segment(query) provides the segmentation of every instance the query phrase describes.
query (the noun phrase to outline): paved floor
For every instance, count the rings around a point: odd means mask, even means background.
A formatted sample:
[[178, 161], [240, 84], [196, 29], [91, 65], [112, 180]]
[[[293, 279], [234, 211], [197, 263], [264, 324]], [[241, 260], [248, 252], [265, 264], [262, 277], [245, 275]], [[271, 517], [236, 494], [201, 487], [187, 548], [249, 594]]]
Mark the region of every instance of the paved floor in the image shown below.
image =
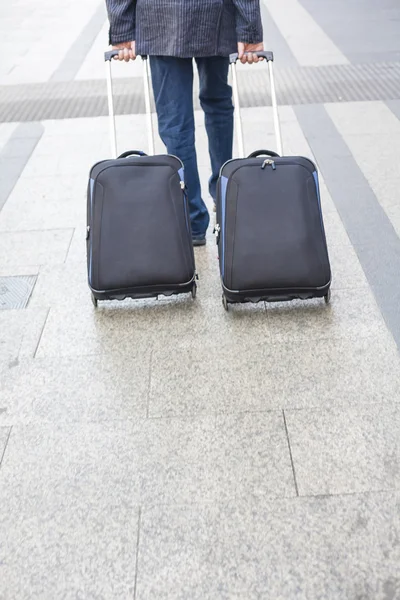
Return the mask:
[[[90, 302], [85, 273], [85, 189], [90, 163], [109, 154], [107, 120], [105, 116], [18, 122], [0, 110], [0, 300], [0, 599], [273, 600], [400, 600], [400, 178], [400, 86], [394, 77], [390, 91], [368, 102], [368, 87], [375, 85], [373, 72], [397, 70], [400, 57], [400, 11], [397, 0], [265, 0], [263, 7], [268, 45], [277, 52], [277, 70], [323, 74], [366, 70], [367, 77], [358, 84], [364, 101], [346, 102], [333, 95], [327, 104], [319, 97], [280, 109], [286, 152], [314, 157], [321, 169], [323, 208], [334, 277], [331, 307], [318, 302], [222, 309], [215, 247], [210, 230], [208, 247], [195, 250], [200, 280], [199, 298], [102, 304], [96, 313]], [[101, 54], [107, 36], [103, 6], [98, 1], [31, 2], [21, 0], [0, 7], [1, 98], [17, 89], [31, 99], [33, 86], [97, 84], [103, 74]], [[243, 111], [248, 149], [274, 145], [269, 106], [250, 105]], [[118, 116], [120, 149], [147, 146], [142, 113]], [[209, 173], [202, 116], [197, 113], [199, 160], [204, 184]], [[118, 68], [121, 86], [132, 73], [132, 90], [140, 89], [140, 63]]]

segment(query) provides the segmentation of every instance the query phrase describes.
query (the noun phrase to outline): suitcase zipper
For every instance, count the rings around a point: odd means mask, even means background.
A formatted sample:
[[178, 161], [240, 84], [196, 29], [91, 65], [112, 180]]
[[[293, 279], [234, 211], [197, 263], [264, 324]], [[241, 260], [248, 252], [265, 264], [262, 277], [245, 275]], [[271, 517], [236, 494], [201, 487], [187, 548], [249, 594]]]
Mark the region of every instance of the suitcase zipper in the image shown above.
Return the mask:
[[265, 169], [266, 166], [269, 165], [272, 167], [272, 170], [276, 170], [276, 165], [274, 161], [270, 159], [266, 159], [263, 163], [261, 167], [261, 169]]

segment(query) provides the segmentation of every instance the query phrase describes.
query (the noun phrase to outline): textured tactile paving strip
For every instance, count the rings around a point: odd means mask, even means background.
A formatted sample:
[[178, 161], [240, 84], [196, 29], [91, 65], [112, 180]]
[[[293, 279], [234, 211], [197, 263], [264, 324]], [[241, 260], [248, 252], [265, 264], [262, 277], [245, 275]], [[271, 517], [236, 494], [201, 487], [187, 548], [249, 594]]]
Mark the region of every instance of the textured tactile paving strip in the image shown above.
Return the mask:
[[[391, 100], [400, 98], [400, 61], [389, 63], [368, 63], [319, 67], [289, 68], [281, 69], [276, 65], [276, 84], [279, 103], [284, 105], [313, 104], [332, 102]], [[104, 80], [91, 81], [48, 82], [41, 84], [34, 84], [10, 86], [0, 86], [0, 122], [16, 122], [98, 116], [107, 115], [106, 87]], [[263, 106], [270, 104], [270, 99], [267, 70], [259, 66], [240, 71], [242, 107]], [[115, 79], [114, 84], [114, 93], [116, 114], [131, 114], [144, 112], [144, 101], [142, 85], [142, 78]], [[195, 108], [199, 108], [197, 98]]]
[[28, 302], [37, 278], [37, 276], [8, 276], [6, 277], [0, 277], [0, 310], [15, 309], [22, 309], [26, 307]]

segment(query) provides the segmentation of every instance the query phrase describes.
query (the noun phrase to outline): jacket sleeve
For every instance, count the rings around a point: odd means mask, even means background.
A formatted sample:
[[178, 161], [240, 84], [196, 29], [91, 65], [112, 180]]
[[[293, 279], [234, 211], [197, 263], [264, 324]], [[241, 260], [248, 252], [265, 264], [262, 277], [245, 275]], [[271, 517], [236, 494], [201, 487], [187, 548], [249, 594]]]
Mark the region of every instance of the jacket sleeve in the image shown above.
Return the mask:
[[263, 30], [261, 17], [260, 0], [233, 0], [236, 10], [236, 23], [237, 41], [245, 43], [259, 43], [263, 41]]
[[134, 41], [136, 38], [136, 6], [137, 0], [106, 0], [106, 4], [109, 22], [110, 23], [109, 38], [109, 42], [111, 45], [125, 42]]

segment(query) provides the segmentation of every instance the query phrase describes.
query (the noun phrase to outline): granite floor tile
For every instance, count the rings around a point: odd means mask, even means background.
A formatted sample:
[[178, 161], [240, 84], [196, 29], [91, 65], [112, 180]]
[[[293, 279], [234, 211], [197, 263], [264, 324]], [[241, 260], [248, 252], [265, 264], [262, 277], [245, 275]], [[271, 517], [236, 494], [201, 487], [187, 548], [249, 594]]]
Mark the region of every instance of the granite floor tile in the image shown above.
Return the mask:
[[268, 305], [266, 311], [263, 303], [232, 306], [228, 314], [224, 311], [219, 298], [198, 297], [194, 303], [188, 295], [161, 301], [152, 300], [138, 302], [132, 301], [108, 303], [101, 303], [97, 311], [90, 306], [82, 306], [78, 312], [75, 307], [58, 307], [51, 310], [38, 351], [38, 357], [59, 355], [74, 356], [129, 351], [130, 346], [151, 347], [167, 351], [174, 347], [188, 347], [193, 340], [206, 342], [212, 339], [219, 343], [236, 344], [240, 336], [241, 343], [252, 342], [262, 344], [270, 344], [289, 339], [298, 341], [348, 337], [364, 337], [386, 332], [386, 326], [370, 291], [339, 290], [334, 292], [331, 305], [326, 306], [323, 300]]
[[14, 132], [17, 126], [15, 123], [1, 123], [0, 126], [0, 150], [6, 144], [10, 137]]
[[63, 263], [65, 259], [70, 245], [73, 232], [73, 229], [60, 229], [56, 230], [31, 231], [15, 232], [0, 232], [0, 251], [3, 266], [34, 264], [43, 265]]
[[338, 245], [333, 245], [329, 247], [329, 256], [331, 265], [332, 277], [332, 291], [347, 289], [361, 290], [369, 288], [368, 281], [354, 249], [347, 245], [342, 246]]
[[[0, 426], [0, 466], [3, 459], [6, 448], [7, 443], [10, 433], [11, 428], [6, 426]], [[3, 411], [3, 405], [2, 407], [3, 402], [4, 401], [0, 400], [0, 418]]]
[[1, 470], [0, 493], [11, 498], [16, 511], [28, 503], [41, 503], [44, 509], [52, 506], [61, 498], [69, 499], [72, 505], [89, 500], [99, 506], [135, 503], [154, 504], [167, 504], [220, 501], [232, 498], [255, 498], [295, 496], [295, 489], [282, 411], [254, 415], [248, 414], [190, 419], [139, 419], [130, 422], [112, 421], [97, 423], [46, 423], [14, 424]]
[[81, 306], [92, 307], [91, 295], [87, 279], [87, 269], [86, 262], [82, 262], [45, 266], [41, 268], [30, 302], [31, 307], [41, 306], [42, 307], [77, 307]]
[[155, 349], [152, 358], [149, 410], [150, 416], [188, 415], [248, 411], [261, 411], [289, 407], [294, 408], [362, 405], [374, 403], [400, 402], [400, 359], [395, 344], [389, 335], [359, 338], [356, 334], [351, 337], [299, 341], [295, 339], [272, 344], [243, 344], [235, 346], [209, 340], [207, 344], [196, 341], [186, 348], [175, 348], [173, 354], [161, 349]]
[[216, 600], [288, 600], [342, 600], [369, 599], [380, 600], [397, 599], [400, 588], [400, 498], [398, 494], [373, 494], [339, 497], [282, 499], [251, 502], [247, 500], [221, 505], [201, 505], [143, 508], [138, 559], [137, 600]]
[[286, 411], [286, 417], [294, 464], [300, 495], [344, 494], [358, 492], [400, 489], [400, 404], [396, 405], [378, 405], [366, 407]]
[[47, 155], [44, 161], [43, 156], [35, 152], [29, 161], [23, 172], [24, 178], [45, 177], [46, 175], [50, 177], [63, 176], [67, 175], [81, 180], [83, 188], [87, 182], [88, 174], [94, 158], [88, 157], [88, 160], [82, 159], [78, 152], [75, 156], [64, 156], [62, 152]]
[[87, 258], [86, 251], [86, 227], [83, 222], [81, 225], [76, 227], [73, 233], [71, 242], [65, 262], [74, 264], [80, 262], [84, 263], [86, 265]]
[[360, 138], [364, 135], [374, 135], [376, 140], [383, 135], [393, 135], [394, 131], [400, 133], [400, 124], [389, 108], [381, 101], [363, 102], [329, 103], [325, 105], [328, 113], [335, 122], [343, 135], [355, 135]]
[[205, 298], [209, 299], [213, 298], [220, 300], [222, 296], [222, 292], [219, 269], [218, 252], [214, 237], [212, 236], [209, 243], [206, 248], [200, 248], [195, 252], [196, 268], [199, 277], [198, 284], [198, 293], [200, 298]]
[[77, 356], [103, 353], [108, 355], [123, 352], [128, 352], [131, 347], [147, 348], [153, 346], [170, 352], [173, 347], [190, 345], [193, 339], [207, 340], [211, 337], [235, 343], [240, 335], [242, 341], [251, 340], [263, 342], [268, 332], [268, 323], [263, 302], [255, 306], [237, 306], [226, 316], [220, 301], [197, 298], [194, 302], [188, 294], [179, 298], [161, 301], [151, 300], [142, 302], [128, 301], [113, 304], [101, 303], [96, 311], [92, 306], [81, 307], [79, 311], [74, 307], [63, 307], [51, 309], [38, 351], [37, 357], [58, 356]]
[[343, 223], [338, 213], [331, 211], [329, 213], [324, 215], [324, 225], [328, 249], [332, 246], [336, 245], [345, 246], [352, 248], [351, 243], [346, 231]]
[[145, 350], [138, 351], [134, 347], [126, 356], [110, 357], [92, 356], [78, 360], [56, 358], [47, 360], [21, 361], [19, 365], [9, 369], [2, 376], [0, 408], [0, 423], [8, 424], [38, 422], [66, 423], [87, 421], [94, 422], [121, 420], [133, 420], [146, 417], [149, 387], [150, 352]]
[[250, 499], [255, 498], [294, 496], [296, 494], [282, 413], [278, 411], [260, 414], [246, 414], [190, 419], [150, 419], [143, 424], [140, 474], [142, 483], [141, 502], [147, 504], [164, 504], [226, 501], [233, 497]]
[[4, 365], [11, 364], [16, 364], [20, 359], [27, 358], [33, 358], [37, 349], [39, 342], [48, 313], [47, 309], [28, 309], [21, 310], [8, 310], [0, 311], [0, 363]]
[[35, 157], [42, 156], [46, 161], [48, 156], [58, 156], [62, 148], [62, 156], [63, 160], [84, 160], [86, 165], [90, 166], [90, 161], [100, 160], [109, 155], [110, 142], [106, 132], [97, 131], [93, 132], [89, 135], [84, 133], [75, 133], [63, 135], [49, 135], [45, 133], [41, 139], [35, 150]]
[[322, 212], [324, 219], [331, 213], [337, 214], [337, 210], [335, 205], [324, 180], [323, 175], [320, 171], [319, 174], [319, 182], [321, 202], [321, 206]]
[[[33, 125], [33, 130], [29, 136], [25, 124], [24, 131], [22, 131], [22, 135], [17, 137], [12, 136], [12, 138], [8, 141], [6, 149], [4, 152], [8, 158], [22, 158], [22, 165], [28, 160], [31, 152], [36, 150], [35, 144], [39, 141], [40, 144], [41, 130], [41, 126]], [[33, 138], [32, 142], [29, 138]]]
[[15, 184], [21, 172], [21, 168], [23, 168], [23, 162], [20, 157], [10, 157], [0, 156], [0, 164], [1, 168], [0, 175], [0, 184], [7, 184], [10, 180]]
[[400, 201], [398, 204], [393, 206], [387, 207], [386, 206], [385, 211], [391, 222], [399, 238], [400, 238]]
[[17, 424], [13, 426], [0, 472], [0, 495], [4, 502], [8, 497], [8, 503], [16, 514], [27, 506], [41, 506], [43, 511], [52, 509], [59, 503], [64, 501], [72, 506], [84, 506], [88, 503], [99, 508], [133, 505], [140, 497], [140, 481], [137, 475], [141, 459], [137, 431], [141, 430], [139, 425], [129, 421], [121, 422], [110, 421], [99, 423], [43, 423]]
[[0, 494], [2, 509], [0, 516], [0, 597], [6, 599], [17, 598], [21, 600], [63, 598], [67, 600], [103, 598], [126, 600], [133, 597], [135, 574], [138, 519], [138, 509], [123, 501], [118, 505], [99, 505], [88, 495], [83, 495], [77, 503], [69, 500], [68, 495], [48, 503], [46, 507], [30, 499], [16, 511], [11, 498], [3, 497], [0, 473]]
[[15, 186], [10, 197], [13, 201], [22, 202], [27, 199], [31, 199], [33, 203], [44, 200], [58, 202], [56, 201], [80, 198], [84, 205], [86, 201], [86, 188], [87, 182], [82, 188], [82, 180], [71, 176], [69, 173], [64, 176], [51, 177], [44, 175], [42, 177], [28, 178], [22, 175]]
[[11, 196], [7, 201], [0, 214], [0, 231], [8, 231], [53, 230], [70, 228], [72, 229], [85, 222], [86, 216], [86, 207], [84, 197], [58, 199], [56, 200], [47, 198], [43, 199], [34, 199], [29, 196], [23, 198], [19, 195], [15, 197]]
[[4, 265], [0, 265], [0, 277], [26, 276], [38, 275], [40, 268], [38, 265], [17, 265], [19, 266], [11, 265], [6, 266]]
[[[379, 201], [384, 207], [398, 204], [398, 195], [397, 191], [400, 183], [400, 177], [395, 158], [400, 150], [400, 143], [399, 136], [392, 133], [382, 133], [378, 136], [372, 133], [363, 135], [357, 134], [349, 134], [344, 136], [345, 141], [354, 157], [357, 163]], [[372, 144], [374, 148], [374, 153], [369, 152]]]
[[318, 338], [332, 339], [333, 338], [347, 336], [351, 337], [355, 334], [360, 337], [375, 335], [387, 331], [385, 323], [374, 298], [369, 289], [357, 290], [353, 289], [333, 290], [330, 305], [325, 305], [323, 300], [319, 299], [286, 303], [267, 304], [268, 330], [270, 337], [275, 341], [293, 339], [302, 340], [306, 339], [311, 340]]

